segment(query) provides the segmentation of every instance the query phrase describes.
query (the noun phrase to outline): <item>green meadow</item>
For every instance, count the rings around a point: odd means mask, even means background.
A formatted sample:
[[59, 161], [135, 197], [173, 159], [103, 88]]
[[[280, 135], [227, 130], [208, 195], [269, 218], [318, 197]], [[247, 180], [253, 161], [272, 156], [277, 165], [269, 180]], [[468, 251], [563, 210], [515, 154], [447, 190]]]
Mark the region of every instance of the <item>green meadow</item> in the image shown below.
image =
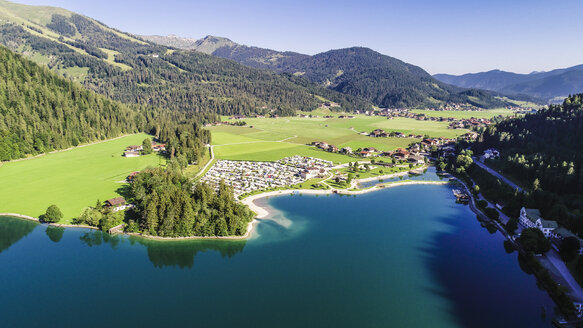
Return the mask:
[[43, 213], [49, 205], [54, 204], [58, 206], [64, 214], [64, 218], [60, 223], [68, 223], [79, 214], [84, 207], [94, 205], [97, 199], [104, 200], [119, 196], [118, 190], [126, 185], [123, 181], [131, 172], [141, 170], [147, 167], [165, 164], [165, 159], [155, 154], [133, 158], [126, 158], [122, 156], [125, 146], [140, 144], [149, 135], [143, 134], [136, 134], [112, 140], [45, 155], [40, 157], [21, 161], [4, 163], [0, 168], [0, 179], [1, 183], [0, 192], [0, 212], [6, 212], [22, 214], [37, 217]]
[[[297, 155], [317, 157], [339, 163], [354, 161], [352, 157], [320, 151], [307, 145], [314, 141], [323, 141], [341, 148], [349, 147], [355, 150], [359, 148], [372, 147], [386, 151], [407, 146], [412, 143], [421, 140], [414, 138], [375, 138], [358, 134], [362, 132], [370, 132], [378, 128], [389, 132], [396, 131], [407, 134], [426, 135], [433, 137], [455, 137], [469, 131], [465, 130], [453, 130], [447, 128], [448, 122], [421, 121], [404, 118], [393, 119], [389, 120], [383, 117], [371, 117], [358, 114], [354, 119], [325, 118], [321, 116], [309, 118], [287, 117], [274, 119], [270, 118], [246, 118], [247, 126], [242, 127], [222, 125], [208, 128], [212, 133], [212, 142], [214, 146], [215, 156], [220, 159], [263, 161], [273, 161], [290, 156]], [[341, 115], [335, 112], [334, 116]]]
[[494, 109], [478, 111], [454, 111], [456, 110], [448, 111], [443, 111], [421, 110], [411, 110], [411, 112], [420, 114], [424, 114], [429, 117], [435, 117], [454, 118], [458, 119], [477, 118], [483, 118], [490, 119], [496, 116], [500, 115], [505, 116], [509, 116], [514, 115], [514, 111], [509, 109], [503, 108], [497, 108], [499, 109]]

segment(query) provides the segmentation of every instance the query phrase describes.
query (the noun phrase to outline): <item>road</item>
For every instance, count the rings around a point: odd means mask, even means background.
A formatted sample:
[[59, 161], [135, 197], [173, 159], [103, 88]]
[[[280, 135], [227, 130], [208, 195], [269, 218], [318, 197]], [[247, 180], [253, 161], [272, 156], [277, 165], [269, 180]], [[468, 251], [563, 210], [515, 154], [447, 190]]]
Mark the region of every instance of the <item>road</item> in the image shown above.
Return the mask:
[[496, 171], [492, 169], [483, 163], [479, 161], [478, 157], [473, 157], [474, 163], [491, 174], [495, 176], [510, 186], [514, 189], [518, 189], [519, 193], [523, 191], [523, 188], [520, 187]]
[[551, 263], [560, 274], [565, 281], [571, 289], [571, 296], [577, 301], [583, 301], [583, 290], [571, 274], [569, 270], [563, 261], [558, 253], [553, 249], [545, 254], [546, 259]]
[[207, 146], [209, 149], [210, 154], [210, 158], [206, 165], [202, 168], [196, 176], [196, 178], [198, 178], [202, 176], [210, 165], [212, 164], [214, 159], [214, 155], [213, 146], [211, 145], [207, 145]]

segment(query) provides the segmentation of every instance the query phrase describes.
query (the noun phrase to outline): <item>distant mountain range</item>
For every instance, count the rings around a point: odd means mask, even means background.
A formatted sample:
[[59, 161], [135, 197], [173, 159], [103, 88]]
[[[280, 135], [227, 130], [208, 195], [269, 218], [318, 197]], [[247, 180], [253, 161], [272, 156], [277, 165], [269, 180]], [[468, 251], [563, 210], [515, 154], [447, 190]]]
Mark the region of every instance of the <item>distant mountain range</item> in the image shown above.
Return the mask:
[[550, 102], [562, 102], [568, 95], [583, 92], [583, 65], [580, 65], [562, 69], [558, 69], [547, 72], [535, 72], [528, 74], [520, 74], [496, 70], [485, 72], [460, 75], [437, 74], [433, 76], [442, 82], [465, 88], [477, 88], [495, 91], [509, 95], [522, 94], [540, 98]]
[[421, 68], [389, 56], [383, 55], [368, 48], [356, 47], [329, 51], [312, 56], [293, 52], [283, 52], [238, 44], [226, 38], [211, 36], [198, 40], [169, 35], [171, 36], [140, 36], [144, 39], [158, 44], [186, 50], [192, 50], [235, 61], [250, 67], [273, 70], [278, 73], [286, 73], [303, 77], [310, 81], [335, 91], [365, 99], [380, 107], [388, 107], [439, 106], [446, 102], [467, 103], [484, 108], [501, 107], [509, 104], [491, 93], [480, 90], [468, 90], [446, 84], [437, 80]]

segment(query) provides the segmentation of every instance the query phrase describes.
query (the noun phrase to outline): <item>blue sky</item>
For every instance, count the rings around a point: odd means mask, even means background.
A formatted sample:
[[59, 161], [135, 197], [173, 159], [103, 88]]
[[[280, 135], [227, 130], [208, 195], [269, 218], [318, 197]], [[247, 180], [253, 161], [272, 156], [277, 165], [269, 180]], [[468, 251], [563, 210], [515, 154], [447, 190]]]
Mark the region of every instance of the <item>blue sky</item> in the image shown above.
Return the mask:
[[195, 38], [211, 35], [224, 36], [238, 43], [280, 50], [289, 50], [310, 54], [352, 46], [364, 46], [422, 67], [431, 73], [447, 73], [458, 74], [496, 69], [525, 73], [583, 64], [583, 43], [579, 40], [583, 29], [582, 16], [583, 0], [486, 0], [482, 1], [464, 0], [375, 1], [371, 0], [347, 1], [341, 0], [335, 1], [297, 0], [293, 1], [261, 0], [232, 1], [224, 0], [203, 1], [169, 0], [159, 1], [143, 0], [14, 0], [20, 3], [58, 6], [95, 18], [115, 28], [136, 34], [173, 34]]

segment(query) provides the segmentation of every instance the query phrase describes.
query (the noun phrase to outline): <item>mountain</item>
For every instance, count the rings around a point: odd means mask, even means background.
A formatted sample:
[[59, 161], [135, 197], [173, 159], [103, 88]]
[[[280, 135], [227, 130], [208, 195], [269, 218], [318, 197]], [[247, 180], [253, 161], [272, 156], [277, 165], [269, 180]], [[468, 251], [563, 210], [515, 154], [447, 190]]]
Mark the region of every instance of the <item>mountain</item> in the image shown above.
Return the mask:
[[495, 91], [508, 95], [523, 94], [539, 98], [549, 101], [558, 100], [562, 101], [567, 95], [578, 93], [583, 91], [583, 65], [580, 65], [562, 69], [558, 69], [547, 72], [535, 72], [528, 74], [520, 74], [496, 70], [485, 72], [460, 75], [437, 74], [433, 76], [442, 82], [465, 88], [477, 88]]
[[129, 34], [111, 28], [96, 20], [59, 8], [20, 5], [0, 0], [0, 43], [40, 64], [45, 65], [60, 74], [81, 83], [90, 89], [124, 103], [144, 105], [174, 110], [185, 110], [199, 113], [244, 114], [274, 110], [287, 116], [297, 110], [313, 110], [322, 102], [321, 98], [340, 103], [345, 110], [350, 110], [370, 108], [371, 104], [366, 101], [321, 88], [313, 84], [296, 83], [296, 77], [248, 67], [235, 62], [197, 52], [179, 50], [151, 43]]
[[0, 46], [0, 160], [11, 160], [30, 154], [34, 155], [55, 149], [61, 149], [96, 140], [115, 137], [125, 133], [132, 133], [145, 129], [146, 117], [138, 118], [141, 114], [127, 107], [84, 89], [79, 85], [61, 77], [14, 53]]
[[166, 144], [172, 155], [189, 162], [196, 162], [206, 150], [204, 145], [210, 143], [210, 131], [201, 128], [201, 122], [218, 119], [205, 114], [188, 111], [152, 108], [148, 106], [126, 105], [86, 89], [82, 86], [51, 71], [0, 45], [0, 162], [67, 148], [90, 142], [113, 138], [125, 134], [144, 132], [151, 134]]
[[365, 99], [380, 107], [437, 106], [447, 102], [460, 102], [487, 108], [504, 106], [509, 104], [498, 99], [488, 92], [473, 90], [469, 91], [448, 85], [437, 80], [418, 66], [411, 65], [395, 58], [384, 55], [367, 48], [357, 47], [329, 51], [312, 56], [291, 52], [283, 52], [238, 44], [228, 39], [214, 36], [208, 36], [199, 40], [179, 38], [175, 36], [163, 37], [142, 36], [143, 38], [160, 44], [177, 46], [183, 49], [193, 50], [236, 61], [247, 66], [272, 70], [279, 73], [285, 73], [303, 77], [312, 82], [338, 92]]

